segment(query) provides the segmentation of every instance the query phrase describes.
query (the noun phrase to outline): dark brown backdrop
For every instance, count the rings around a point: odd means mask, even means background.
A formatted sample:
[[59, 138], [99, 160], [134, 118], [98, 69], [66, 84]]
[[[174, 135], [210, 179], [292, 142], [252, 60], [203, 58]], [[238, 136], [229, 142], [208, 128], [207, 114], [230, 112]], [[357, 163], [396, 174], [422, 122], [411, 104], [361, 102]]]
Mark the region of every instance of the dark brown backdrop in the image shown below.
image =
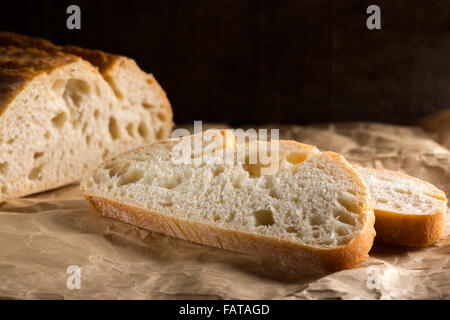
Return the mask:
[[[4, 1], [0, 6], [0, 29], [45, 37], [59, 44], [74, 44], [124, 54], [135, 58], [142, 68], [153, 73], [166, 90], [173, 105], [176, 122], [190, 122], [194, 120], [259, 123], [270, 121], [297, 123], [350, 120], [367, 120], [407, 123], [421, 116], [450, 106], [450, 1], [404, 1], [260, 0], [190, 0], [168, 1], [130, 0], [108, 1]], [[82, 9], [82, 31], [66, 30], [66, 6], [77, 3]], [[382, 30], [370, 31], [366, 28], [366, 9], [369, 4], [378, 4], [382, 11]]]

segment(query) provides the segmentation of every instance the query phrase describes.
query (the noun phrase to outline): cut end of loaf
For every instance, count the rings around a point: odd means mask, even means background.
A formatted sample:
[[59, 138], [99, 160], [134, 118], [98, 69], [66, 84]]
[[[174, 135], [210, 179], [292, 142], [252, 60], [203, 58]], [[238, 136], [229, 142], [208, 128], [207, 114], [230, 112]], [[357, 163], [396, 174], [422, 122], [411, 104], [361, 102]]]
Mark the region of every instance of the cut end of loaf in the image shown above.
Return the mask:
[[[165, 94], [151, 75], [146, 74], [130, 59], [119, 57], [123, 63], [119, 63], [108, 69], [108, 73], [100, 74], [92, 65], [78, 57], [63, 52], [55, 46], [52, 50], [47, 46], [27, 48], [25, 38], [16, 43], [25, 47], [0, 47], [0, 116], [0, 201], [46, 190], [80, 180], [92, 167], [118, 153], [130, 148], [169, 137], [172, 126], [172, 112]], [[1, 43], [11, 40], [12, 34], [3, 39], [0, 34]], [[23, 76], [12, 78], [10, 74], [17, 74]], [[33, 45], [41, 43], [30, 40]]]

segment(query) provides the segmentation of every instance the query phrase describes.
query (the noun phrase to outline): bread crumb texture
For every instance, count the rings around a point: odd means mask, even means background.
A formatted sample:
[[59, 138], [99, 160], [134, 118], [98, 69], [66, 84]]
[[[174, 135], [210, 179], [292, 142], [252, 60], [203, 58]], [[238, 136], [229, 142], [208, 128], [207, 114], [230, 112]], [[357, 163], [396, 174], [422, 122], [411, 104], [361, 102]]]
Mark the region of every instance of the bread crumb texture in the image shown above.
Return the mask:
[[[33, 38], [23, 37], [17, 42], [14, 34], [0, 32], [0, 65], [0, 201], [49, 189], [80, 180], [83, 175], [102, 161], [126, 149], [169, 137], [172, 126], [172, 112], [165, 94], [151, 75], [145, 73], [137, 67], [133, 60], [118, 56], [104, 73], [100, 73], [94, 65], [78, 56], [66, 53], [48, 42], [32, 42]], [[20, 47], [8, 45], [9, 41], [14, 44]]]
[[[160, 232], [166, 228], [158, 225], [160, 216], [166, 221], [176, 221], [173, 228], [183, 230], [183, 224], [208, 226], [216, 231], [211, 235], [219, 240], [223, 233], [260, 235], [269, 241], [285, 241], [299, 250], [294, 255], [301, 256], [302, 250], [345, 248], [351, 244], [361, 246], [352, 257], [342, 257], [353, 262], [336, 262], [337, 269], [341, 265], [348, 267], [364, 260], [373, 240], [373, 214], [367, 191], [359, 175], [340, 155], [320, 151], [314, 147], [291, 141], [254, 142], [235, 146], [233, 142], [216, 144], [213, 133], [209, 138], [202, 140], [202, 152], [190, 152], [190, 162], [179, 160], [185, 157], [183, 145], [193, 145], [193, 137], [167, 140], [127, 152], [103, 164], [82, 181], [81, 190], [100, 213], [134, 223], [133, 213], [122, 208], [136, 208], [141, 212], [152, 214], [151, 225], [140, 225]], [[178, 237], [202, 243], [215, 245], [216, 241], [208, 241], [208, 235], [189, 236], [190, 231], [180, 231]], [[264, 150], [272, 163], [262, 162], [262, 156], [253, 156], [255, 151]], [[249, 251], [233, 245], [225, 246], [222, 242], [219, 246], [240, 251]], [[177, 230], [162, 232], [177, 236]], [[273, 168], [264, 172], [263, 168], [272, 167], [273, 161], [277, 162]], [[223, 137], [224, 133], [216, 132], [217, 136]], [[116, 203], [110, 207], [104, 203]], [[276, 149], [278, 156], [273, 156]]]

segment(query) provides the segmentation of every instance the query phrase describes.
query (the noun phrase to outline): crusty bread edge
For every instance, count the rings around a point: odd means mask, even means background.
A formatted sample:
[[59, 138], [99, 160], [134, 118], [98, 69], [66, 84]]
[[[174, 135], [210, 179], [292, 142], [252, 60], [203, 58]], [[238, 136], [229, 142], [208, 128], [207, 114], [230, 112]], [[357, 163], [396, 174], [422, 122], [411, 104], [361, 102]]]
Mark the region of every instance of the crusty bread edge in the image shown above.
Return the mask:
[[362, 231], [345, 246], [332, 248], [323, 248], [303, 245], [287, 240], [251, 233], [226, 229], [196, 221], [181, 219], [168, 215], [161, 214], [155, 211], [137, 207], [99, 196], [84, 194], [85, 198], [94, 211], [106, 217], [114, 218], [139, 227], [167, 235], [197, 243], [234, 251], [274, 257], [289, 265], [321, 272], [328, 272], [351, 268], [366, 260], [374, 239], [373, 222], [373, 215], [368, 214], [369, 218]]
[[377, 234], [375, 240], [377, 242], [415, 247], [423, 247], [431, 245], [438, 241], [442, 235], [445, 222], [444, 215], [447, 206], [443, 205], [441, 209], [435, 213], [424, 215], [410, 215], [387, 211], [379, 210], [374, 210], [376, 218], [375, 227]]
[[375, 241], [383, 243], [395, 244], [414, 247], [423, 247], [431, 245], [438, 241], [442, 235], [445, 223], [445, 215], [447, 208], [447, 199], [444, 192], [428, 182], [412, 176], [399, 172], [386, 169], [365, 168], [355, 165], [353, 166], [358, 169], [361, 168], [365, 170], [381, 171], [411, 179], [426, 186], [435, 192], [437, 199], [442, 201], [442, 204], [438, 211], [430, 214], [425, 214], [421, 215], [415, 214], [400, 213], [382, 210], [374, 209], [375, 215], [375, 226], [376, 234]]

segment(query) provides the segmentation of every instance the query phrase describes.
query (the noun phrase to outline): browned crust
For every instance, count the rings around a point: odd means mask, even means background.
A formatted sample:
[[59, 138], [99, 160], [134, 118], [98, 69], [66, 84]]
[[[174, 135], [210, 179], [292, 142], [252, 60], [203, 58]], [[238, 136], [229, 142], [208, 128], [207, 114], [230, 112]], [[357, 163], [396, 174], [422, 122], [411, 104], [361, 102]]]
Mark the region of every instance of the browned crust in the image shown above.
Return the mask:
[[443, 209], [433, 214], [421, 215], [417, 215], [402, 214], [380, 210], [374, 210], [376, 217], [375, 228], [377, 233], [375, 241], [378, 242], [403, 245], [417, 247], [422, 247], [431, 245], [440, 239], [443, 232], [444, 224], [445, 220], [444, 215], [446, 209], [443, 205]]
[[91, 50], [69, 45], [70, 46], [58, 46], [49, 41], [38, 37], [33, 37], [4, 31], [0, 33], [0, 46], [12, 46], [20, 48], [36, 48], [50, 53], [55, 52], [64, 52], [81, 57], [99, 68], [100, 72], [103, 72], [109, 68], [120, 56], [103, 52], [99, 50]]
[[75, 46], [69, 45], [71, 46], [65, 46], [61, 48], [62, 51], [79, 56], [88, 61], [99, 68], [99, 70], [102, 74], [106, 72], [108, 68], [110, 68], [113, 64], [119, 60], [124, 57], [108, 53], [98, 50], [87, 49]]
[[6, 106], [16, 97], [18, 93], [22, 91], [26, 84], [33, 79], [36, 74], [32, 69], [27, 68], [20, 70], [0, 70], [0, 115], [6, 110]]
[[333, 248], [320, 248], [303, 245], [291, 241], [245, 232], [225, 229], [195, 221], [182, 220], [171, 216], [104, 198], [92, 195], [85, 195], [86, 200], [95, 211], [106, 217], [114, 218], [149, 230], [197, 243], [216, 247], [239, 252], [275, 257], [287, 264], [303, 268], [307, 270], [324, 271], [336, 271], [351, 268], [366, 260], [374, 239], [373, 222], [373, 215], [371, 215], [362, 232], [349, 242], [346, 246]]
[[[367, 190], [359, 174], [351, 168], [342, 156], [332, 153], [328, 154], [342, 164], [343, 168], [348, 169], [355, 176], [362, 191], [366, 192], [365, 200], [362, 204], [362, 214], [364, 218], [362, 230], [346, 245], [338, 247], [318, 247], [300, 244], [291, 240], [281, 239], [259, 234], [227, 229], [197, 221], [176, 218], [170, 215], [139, 207], [135, 205], [127, 204], [100, 196], [88, 194], [81, 184], [81, 190], [90, 206], [97, 212], [106, 217], [114, 218], [143, 228], [167, 235], [194, 242], [234, 251], [274, 257], [289, 265], [316, 272], [329, 271], [336, 271], [354, 267], [367, 259], [375, 237], [373, 208], [369, 199]], [[302, 144], [295, 141], [282, 141], [300, 149], [317, 149], [313, 146]], [[156, 144], [176, 143], [176, 139], [158, 141]]]
[[12, 32], [0, 31], [0, 46], [13, 46], [21, 48], [26, 48], [31, 47], [38, 48], [45, 51], [59, 51], [58, 47], [46, 40], [41, 38], [35, 37], [31, 37], [14, 33]]
[[395, 175], [414, 180], [415, 182], [426, 185], [429, 189], [433, 191], [435, 198], [442, 201], [441, 207], [437, 212], [424, 214], [415, 214], [401, 213], [386, 211], [374, 208], [376, 218], [375, 223], [376, 236], [375, 241], [385, 243], [396, 244], [415, 247], [423, 247], [431, 245], [440, 239], [442, 235], [445, 223], [445, 214], [447, 207], [447, 199], [445, 193], [437, 188], [433, 185], [427, 182], [400, 172], [384, 169], [365, 168], [354, 166], [364, 170], [381, 171], [391, 175]]

